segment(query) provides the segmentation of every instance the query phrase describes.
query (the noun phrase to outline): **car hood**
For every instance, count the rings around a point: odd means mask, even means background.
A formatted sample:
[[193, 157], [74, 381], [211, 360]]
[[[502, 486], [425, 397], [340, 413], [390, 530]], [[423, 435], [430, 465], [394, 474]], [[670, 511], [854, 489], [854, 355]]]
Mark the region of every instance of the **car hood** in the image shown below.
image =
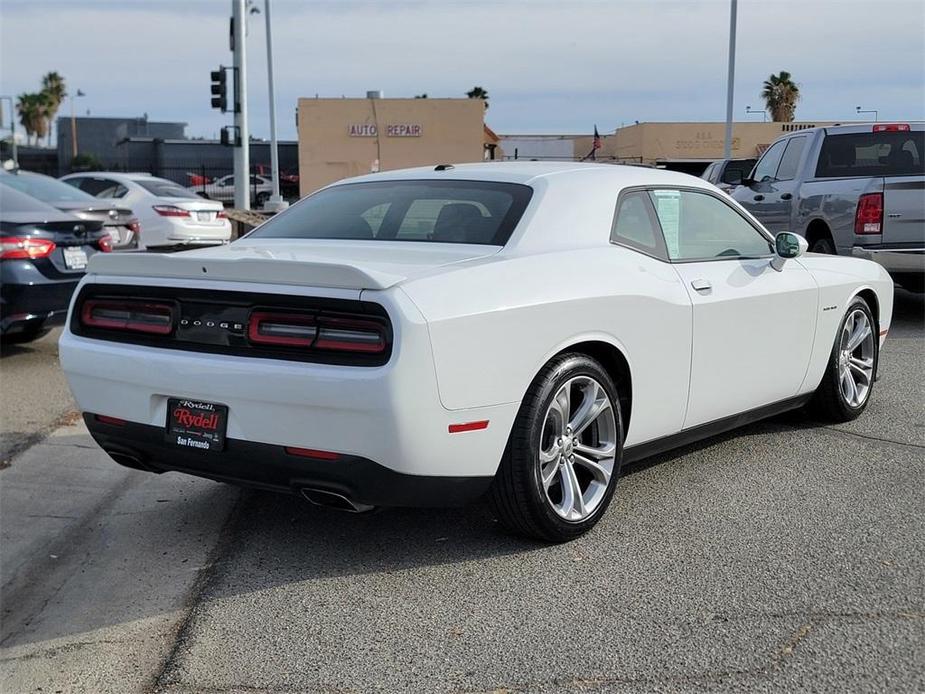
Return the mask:
[[416, 242], [296, 240], [289, 239], [243, 239], [226, 246], [169, 254], [126, 253], [94, 255], [88, 269], [90, 273], [109, 275], [203, 279], [355, 289], [385, 289], [410, 279], [430, 274], [449, 265], [473, 261], [494, 255], [502, 249], [497, 246]]

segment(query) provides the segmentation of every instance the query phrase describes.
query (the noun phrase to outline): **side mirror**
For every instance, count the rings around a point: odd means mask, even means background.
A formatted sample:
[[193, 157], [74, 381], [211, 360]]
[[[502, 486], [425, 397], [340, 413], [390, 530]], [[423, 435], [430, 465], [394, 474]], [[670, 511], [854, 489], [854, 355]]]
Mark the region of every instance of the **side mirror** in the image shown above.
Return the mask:
[[785, 260], [800, 257], [808, 250], [808, 242], [803, 237], [791, 232], [780, 232], [775, 237], [775, 250], [776, 256], [772, 259], [771, 264], [774, 269], [778, 271], [782, 270]]

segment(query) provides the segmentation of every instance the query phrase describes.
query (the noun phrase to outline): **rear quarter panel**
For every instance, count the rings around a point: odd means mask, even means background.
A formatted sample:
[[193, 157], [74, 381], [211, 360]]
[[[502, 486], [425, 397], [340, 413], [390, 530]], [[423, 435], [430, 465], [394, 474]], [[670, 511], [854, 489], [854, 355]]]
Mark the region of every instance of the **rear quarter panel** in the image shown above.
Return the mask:
[[608, 245], [599, 247], [506, 258], [499, 256], [488, 262], [407, 283], [402, 287], [428, 321], [441, 400], [446, 409], [457, 409], [521, 402], [533, 378], [549, 359], [570, 346], [585, 341], [602, 341], [622, 351], [632, 374], [632, 416], [627, 435], [627, 446], [680, 430], [686, 409], [690, 367], [691, 304], [672, 266], [623, 247]]

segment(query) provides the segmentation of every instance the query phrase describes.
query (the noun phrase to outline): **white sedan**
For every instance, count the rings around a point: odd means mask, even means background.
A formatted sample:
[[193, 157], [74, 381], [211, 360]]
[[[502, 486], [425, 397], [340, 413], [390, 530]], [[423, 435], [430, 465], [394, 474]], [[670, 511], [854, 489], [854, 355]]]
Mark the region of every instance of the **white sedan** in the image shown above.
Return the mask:
[[140, 223], [139, 249], [162, 249], [228, 244], [231, 234], [231, 224], [220, 202], [206, 200], [174, 182], [142, 173], [94, 172], [82, 172], [64, 176], [61, 180], [98, 198], [115, 200], [132, 208]]
[[60, 347], [61, 363], [95, 441], [120, 464], [156, 472], [175, 470], [234, 483], [302, 494], [315, 503], [356, 511], [378, 506], [440, 506], [464, 503], [488, 493], [500, 520], [513, 530], [550, 541], [566, 541], [590, 529], [607, 509], [623, 464], [805, 404], [815, 418], [845, 422], [862, 414], [875, 387], [879, 351], [890, 325], [894, 285], [880, 265], [853, 258], [807, 254], [805, 240], [789, 232], [773, 237], [740, 206], [707, 182], [686, 175], [638, 167], [533, 162], [447, 166], [389, 172], [343, 181], [317, 192], [228, 246], [169, 255], [96, 254], [75, 296]]

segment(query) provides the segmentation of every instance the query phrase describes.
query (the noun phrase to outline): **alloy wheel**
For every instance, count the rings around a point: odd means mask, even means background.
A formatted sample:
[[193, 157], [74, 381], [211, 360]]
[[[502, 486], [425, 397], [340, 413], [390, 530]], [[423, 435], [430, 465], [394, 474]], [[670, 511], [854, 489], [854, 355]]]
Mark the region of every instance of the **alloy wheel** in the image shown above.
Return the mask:
[[579, 522], [591, 516], [601, 504], [613, 476], [617, 446], [617, 430], [613, 405], [605, 389], [592, 377], [578, 376], [570, 379], [558, 389], [547, 410], [540, 436], [539, 461], [540, 480], [548, 503], [559, 516], [568, 521]]
[[846, 403], [854, 409], [864, 404], [869, 394], [873, 379], [875, 346], [872, 326], [867, 314], [859, 309], [853, 309], [845, 320], [842, 331], [838, 357], [839, 389]]

